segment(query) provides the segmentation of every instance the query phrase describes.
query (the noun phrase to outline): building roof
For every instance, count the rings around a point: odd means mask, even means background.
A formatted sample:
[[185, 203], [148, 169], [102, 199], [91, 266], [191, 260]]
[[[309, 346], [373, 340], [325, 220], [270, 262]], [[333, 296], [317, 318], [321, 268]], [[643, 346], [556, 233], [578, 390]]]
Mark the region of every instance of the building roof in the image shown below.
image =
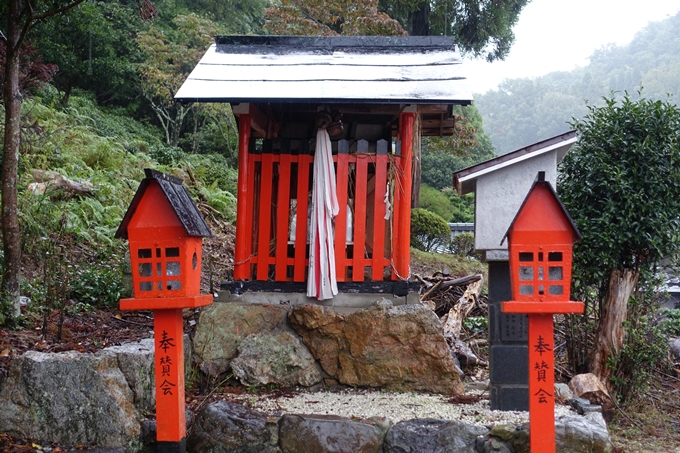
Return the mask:
[[175, 96], [176, 100], [188, 102], [232, 102], [337, 103], [370, 104], [419, 104], [468, 105], [473, 99], [462, 69], [462, 59], [451, 37], [425, 37], [343, 36], [321, 37], [263, 36], [219, 36], [194, 69]]
[[455, 173], [453, 177], [453, 182], [454, 186], [460, 195], [472, 192], [474, 192], [477, 178], [481, 176], [537, 156], [553, 150], [557, 150], [557, 163], [561, 162], [564, 157], [577, 140], [576, 131], [572, 131], [556, 136], [483, 162], [461, 170]]
[[152, 182], [157, 182], [184, 228], [188, 236], [199, 237], [211, 237], [212, 234], [204, 219], [191, 199], [187, 190], [182, 184], [182, 179], [153, 170], [149, 169], [144, 169], [146, 177], [142, 181], [114, 237], [128, 239], [128, 233], [127, 229], [130, 222], [135, 213], [137, 208], [147, 189]]

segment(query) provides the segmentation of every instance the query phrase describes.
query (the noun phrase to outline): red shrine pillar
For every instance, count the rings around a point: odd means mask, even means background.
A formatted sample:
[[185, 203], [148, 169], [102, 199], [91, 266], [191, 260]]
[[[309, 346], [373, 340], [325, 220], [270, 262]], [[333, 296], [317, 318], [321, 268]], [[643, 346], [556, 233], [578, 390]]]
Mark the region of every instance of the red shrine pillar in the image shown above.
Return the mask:
[[238, 169], [237, 196], [237, 212], [234, 259], [234, 280], [244, 280], [250, 278], [250, 270], [249, 258], [252, 252], [252, 201], [252, 194], [248, 190], [248, 183], [249, 173], [255, 169], [249, 169], [249, 146], [251, 130], [251, 118], [250, 114], [240, 114], [239, 119]]
[[403, 176], [401, 183], [397, 183], [395, 188], [394, 233], [395, 240], [392, 255], [393, 266], [392, 279], [405, 279], [409, 277], [410, 255], [410, 219], [412, 184], [412, 158], [413, 126], [417, 113], [414, 107], [410, 107], [400, 114], [399, 123], [399, 129], [401, 144], [401, 159], [399, 159], [399, 173]]

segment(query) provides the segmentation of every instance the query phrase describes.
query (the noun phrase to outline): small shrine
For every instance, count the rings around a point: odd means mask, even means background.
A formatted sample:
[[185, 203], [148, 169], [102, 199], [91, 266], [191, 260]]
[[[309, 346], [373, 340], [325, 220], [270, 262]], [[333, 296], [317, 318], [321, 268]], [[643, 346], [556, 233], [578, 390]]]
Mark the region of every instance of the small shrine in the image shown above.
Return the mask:
[[239, 128], [237, 216], [233, 280], [221, 286], [233, 293], [269, 292], [266, 300], [272, 304], [279, 293], [288, 302], [300, 295], [300, 302], [332, 300], [335, 307], [343, 294], [375, 293], [402, 297], [418, 289], [410, 280], [410, 216], [414, 162], [422, 136], [442, 136], [454, 134], [453, 106], [470, 104], [472, 97], [461, 71], [462, 59], [451, 37], [365, 37], [219, 36], [177, 93], [176, 100], [183, 102], [230, 102]]
[[184, 323], [182, 313], [183, 308], [192, 308], [209, 305], [213, 300], [213, 294], [200, 294], [202, 238], [213, 235], [191, 199], [181, 179], [149, 169], [145, 169], [146, 178], [142, 181], [115, 235], [116, 238], [128, 239], [132, 270], [133, 298], [121, 299], [120, 310], [154, 310], [154, 364], [156, 395], [156, 411], [158, 451], [170, 453], [184, 453], [186, 449], [186, 432], [184, 366]]

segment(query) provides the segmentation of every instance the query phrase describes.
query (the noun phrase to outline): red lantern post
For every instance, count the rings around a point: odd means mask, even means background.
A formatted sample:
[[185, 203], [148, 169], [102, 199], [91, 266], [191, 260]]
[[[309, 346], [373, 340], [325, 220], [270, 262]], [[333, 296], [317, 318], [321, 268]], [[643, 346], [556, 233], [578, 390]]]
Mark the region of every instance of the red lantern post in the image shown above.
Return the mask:
[[569, 301], [573, 242], [580, 240], [580, 234], [549, 182], [544, 181], [544, 172], [539, 172], [538, 180], [533, 185], [507, 232], [513, 301], [502, 302], [502, 312], [510, 314], [528, 314], [529, 376], [530, 447], [531, 453], [555, 453], [554, 398], [554, 337], [553, 314], [582, 313], [584, 308], [583, 302]]
[[120, 300], [120, 310], [154, 310], [154, 325], [157, 439], [160, 451], [184, 453], [186, 439], [183, 325], [182, 309], [208, 305], [212, 303], [212, 295], [200, 295], [202, 237], [211, 236], [210, 230], [190, 198], [180, 179], [151, 170], [145, 169], [146, 178], [142, 182], [117, 232], [115, 237], [128, 239], [131, 259], [134, 298]]

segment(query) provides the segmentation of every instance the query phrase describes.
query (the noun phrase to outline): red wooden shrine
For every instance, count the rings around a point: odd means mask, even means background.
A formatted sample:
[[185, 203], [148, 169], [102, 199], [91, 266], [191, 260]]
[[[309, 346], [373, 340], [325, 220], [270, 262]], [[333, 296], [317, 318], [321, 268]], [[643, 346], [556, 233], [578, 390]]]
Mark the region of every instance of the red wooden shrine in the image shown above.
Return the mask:
[[184, 389], [184, 354], [182, 309], [210, 305], [214, 296], [200, 294], [202, 238], [212, 234], [189, 196], [180, 179], [151, 170], [145, 169], [146, 177], [141, 183], [115, 237], [128, 239], [132, 266], [133, 298], [120, 300], [120, 310], [154, 310], [155, 375], [156, 397], [157, 441], [165, 452], [185, 452], [186, 429]]
[[580, 234], [549, 182], [545, 182], [543, 172], [539, 172], [538, 178], [532, 187], [507, 232], [513, 301], [502, 302], [502, 312], [513, 314], [528, 314], [529, 376], [530, 447], [531, 453], [555, 453], [554, 403], [554, 341], [553, 314], [582, 313], [584, 308], [583, 302], [569, 301], [573, 243], [581, 239]]
[[[338, 200], [340, 211], [335, 220], [334, 241], [337, 282], [355, 282], [405, 279], [409, 274], [410, 244], [410, 222], [413, 125], [416, 115], [416, 108], [400, 113], [394, 142], [383, 139], [370, 141], [361, 139], [353, 141], [342, 139], [333, 141]], [[306, 282], [309, 253], [307, 215], [312, 184], [311, 176], [314, 162], [313, 140], [307, 139], [253, 139], [253, 113], [257, 108], [252, 104], [241, 104], [233, 109], [239, 120], [239, 162], [234, 279], [286, 282]], [[386, 220], [388, 205], [392, 211]]]

